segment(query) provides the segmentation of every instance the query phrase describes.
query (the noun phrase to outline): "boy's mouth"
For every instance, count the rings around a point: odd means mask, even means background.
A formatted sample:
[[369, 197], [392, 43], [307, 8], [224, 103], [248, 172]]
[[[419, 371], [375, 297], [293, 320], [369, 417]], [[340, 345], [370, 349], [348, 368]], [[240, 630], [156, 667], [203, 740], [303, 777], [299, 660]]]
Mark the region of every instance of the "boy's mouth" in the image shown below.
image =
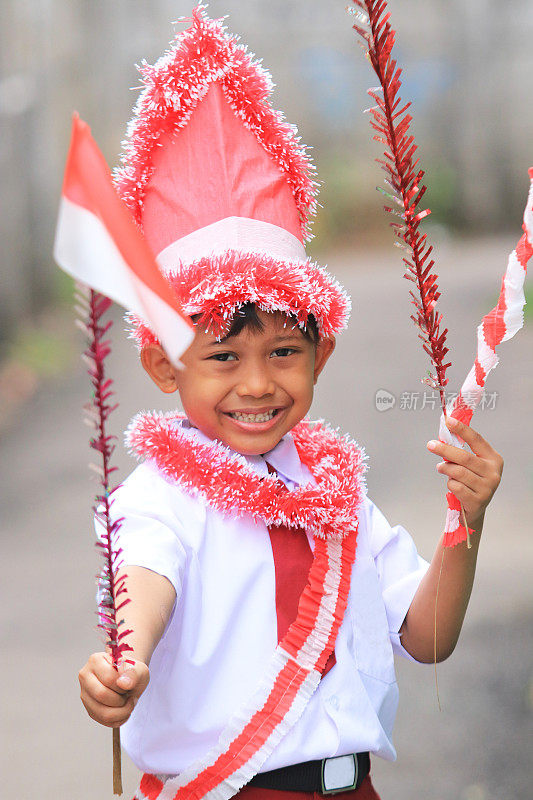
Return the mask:
[[231, 418], [243, 423], [265, 423], [270, 421], [277, 414], [280, 409], [275, 408], [264, 412], [253, 413], [237, 411], [227, 413]]

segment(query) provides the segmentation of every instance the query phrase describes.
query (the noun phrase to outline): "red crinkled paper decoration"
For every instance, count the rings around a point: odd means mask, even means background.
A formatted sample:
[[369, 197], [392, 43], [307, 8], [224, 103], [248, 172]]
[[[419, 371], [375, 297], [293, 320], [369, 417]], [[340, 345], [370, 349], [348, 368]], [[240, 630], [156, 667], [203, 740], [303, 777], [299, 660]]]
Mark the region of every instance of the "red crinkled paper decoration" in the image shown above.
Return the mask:
[[437, 282], [438, 276], [433, 270], [432, 247], [428, 243], [426, 234], [422, 234], [419, 229], [421, 221], [430, 214], [430, 210], [419, 207], [427, 188], [422, 182], [425, 173], [419, 166], [419, 160], [416, 156], [417, 146], [410, 131], [411, 115], [407, 113], [411, 103], [403, 104], [400, 94], [402, 72], [392, 54], [396, 34], [389, 22], [386, 0], [351, 0], [357, 8], [352, 10], [358, 21], [353, 27], [364, 40], [370, 62], [380, 82], [380, 87], [367, 90], [377, 105], [368, 110], [372, 117], [371, 125], [376, 133], [373, 138], [385, 147], [384, 157], [376, 159], [386, 174], [387, 190], [380, 189], [393, 204], [384, 206], [387, 212], [398, 217], [391, 225], [400, 241], [399, 245], [408, 255], [404, 257], [405, 277], [414, 284], [409, 294], [417, 312], [410, 317], [418, 328], [424, 351], [428, 354], [434, 370], [423, 382], [439, 392], [442, 410], [446, 413], [444, 388], [448, 381], [445, 375], [450, 363], [444, 363], [447, 354], [446, 339], [447, 329], [441, 330], [442, 315], [435, 309], [440, 293]]
[[117, 468], [111, 465], [111, 458], [115, 448], [115, 437], [107, 433], [108, 416], [118, 407], [110, 402], [114, 394], [112, 379], [106, 377], [105, 361], [111, 350], [110, 342], [106, 338], [113, 321], [102, 321], [113, 301], [92, 290], [85, 291], [80, 285], [77, 296], [78, 310], [83, 317], [77, 323], [87, 336], [88, 344], [83, 356], [87, 367], [93, 390], [92, 400], [85, 407], [86, 422], [95, 432], [90, 441], [90, 447], [100, 454], [100, 463], [90, 465], [101, 483], [101, 490], [97, 493], [93, 510], [103, 532], [96, 545], [103, 558], [103, 569], [97, 577], [100, 592], [98, 610], [98, 628], [102, 633], [111, 656], [113, 665], [117, 669], [125, 652], [132, 650], [125, 639], [132, 631], [124, 629], [119, 613], [129, 602], [125, 582], [126, 574], [117, 575], [122, 562], [122, 549], [115, 546], [122, 519], [113, 520], [111, 516], [112, 496], [115, 489], [111, 487], [111, 477]]

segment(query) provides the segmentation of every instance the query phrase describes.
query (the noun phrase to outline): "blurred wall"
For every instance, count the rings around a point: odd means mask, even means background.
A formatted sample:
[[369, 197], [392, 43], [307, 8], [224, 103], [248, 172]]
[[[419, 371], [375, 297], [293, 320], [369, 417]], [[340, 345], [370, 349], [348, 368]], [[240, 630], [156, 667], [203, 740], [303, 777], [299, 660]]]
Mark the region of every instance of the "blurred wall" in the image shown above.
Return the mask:
[[[54, 224], [73, 108], [92, 125], [93, 133], [111, 165], [115, 162], [135, 94], [128, 89], [139, 85], [134, 63], [144, 58], [152, 63], [163, 51], [176, 29], [170, 23], [191, 10], [190, 0], [0, 0], [0, 228], [2, 260], [0, 302], [0, 343], [11, 333], [16, 320], [35, 311], [54, 294], [55, 270], [51, 257]], [[414, 100], [415, 130], [430, 189], [428, 204], [445, 223], [468, 229], [490, 231], [519, 222], [526, 189], [525, 171], [532, 159], [533, 106], [530, 77], [533, 70], [533, 4], [528, 0], [508, 0], [504, 8], [493, 0], [391, 0], [390, 7], [398, 34], [397, 56], [404, 69], [404, 98]], [[277, 84], [274, 101], [300, 129], [306, 142], [314, 146], [321, 179], [326, 183], [321, 197], [325, 208], [318, 222], [318, 232], [342, 236], [366, 228], [380, 202], [372, 188], [381, 180], [372, 159], [379, 154], [369, 135], [366, 88], [376, 82], [351, 29], [343, 0], [211, 0], [210, 13], [214, 16], [230, 15], [229, 25], [269, 67]]]

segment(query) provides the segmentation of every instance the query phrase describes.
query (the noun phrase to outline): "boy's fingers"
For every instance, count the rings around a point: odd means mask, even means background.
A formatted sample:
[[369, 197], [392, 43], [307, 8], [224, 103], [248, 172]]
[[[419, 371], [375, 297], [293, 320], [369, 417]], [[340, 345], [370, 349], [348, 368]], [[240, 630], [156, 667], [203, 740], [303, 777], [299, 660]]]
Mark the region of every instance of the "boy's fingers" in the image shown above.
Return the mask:
[[461, 449], [453, 445], [449, 445], [432, 439], [427, 445], [428, 449], [435, 454], [443, 458], [448, 462], [459, 465], [471, 471], [480, 477], [485, 477], [489, 470], [489, 466], [487, 462], [476, 455]]
[[149, 681], [149, 671], [147, 666], [142, 662], [137, 661], [132, 665], [128, 664], [124, 662], [119, 665], [118, 675], [116, 682], [117, 691], [127, 692], [137, 698], [145, 689]]
[[476, 430], [469, 426], [452, 417], [447, 417], [446, 422], [448, 429], [466, 442], [474, 453], [482, 457], [487, 457], [493, 454], [494, 451], [490, 444]]
[[121, 664], [118, 671], [114, 668], [108, 653], [97, 653], [92, 655], [79, 673], [79, 679], [81, 690], [81, 700], [91, 718], [108, 727], [120, 727], [130, 716], [138, 698], [144, 690], [149, 680], [149, 671], [147, 666], [141, 662], [134, 662], [131, 666], [127, 664]]
[[447, 481], [447, 487], [448, 491], [455, 495], [456, 498], [466, 505], [476, 501], [477, 495], [472, 489], [460, 482], [452, 478]]
[[480, 476], [469, 469], [457, 464], [448, 462], [442, 462], [436, 465], [438, 473], [445, 475], [468, 488], [474, 492], [481, 492], [484, 484]]
[[97, 677], [94, 673], [88, 673], [84, 675], [80, 674], [81, 697], [83, 702], [87, 699], [94, 703], [105, 706], [119, 708], [123, 707], [126, 704], [128, 697], [104, 685]]
[[503, 459], [477, 431], [455, 419], [448, 417], [447, 422], [448, 427], [453, 434], [463, 439], [473, 452], [435, 440], [428, 442], [427, 446], [429, 450], [451, 462], [465, 467], [480, 477], [489, 478], [494, 474], [500, 479], [503, 469]]
[[109, 727], [118, 727], [127, 721], [134, 707], [134, 702], [132, 698], [128, 698], [125, 704], [119, 708], [107, 706], [103, 706], [90, 698], [82, 698], [82, 701], [90, 717], [99, 723]]
[[81, 681], [83, 676], [87, 676], [93, 674], [102, 684], [110, 689], [116, 690], [117, 672], [113, 666], [109, 654], [103, 653], [96, 653], [91, 655], [86, 665], [80, 671], [79, 676]]

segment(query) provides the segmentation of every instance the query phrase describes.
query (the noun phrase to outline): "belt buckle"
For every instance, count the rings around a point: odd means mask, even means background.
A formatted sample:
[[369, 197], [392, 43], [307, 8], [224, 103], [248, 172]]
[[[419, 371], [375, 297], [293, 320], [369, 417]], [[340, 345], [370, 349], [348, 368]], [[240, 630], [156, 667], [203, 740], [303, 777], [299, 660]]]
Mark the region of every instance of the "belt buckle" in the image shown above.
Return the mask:
[[321, 777], [321, 793], [325, 795], [331, 795], [355, 789], [357, 782], [359, 771], [359, 767], [357, 754], [349, 754], [349, 755], [327, 758], [322, 760]]

